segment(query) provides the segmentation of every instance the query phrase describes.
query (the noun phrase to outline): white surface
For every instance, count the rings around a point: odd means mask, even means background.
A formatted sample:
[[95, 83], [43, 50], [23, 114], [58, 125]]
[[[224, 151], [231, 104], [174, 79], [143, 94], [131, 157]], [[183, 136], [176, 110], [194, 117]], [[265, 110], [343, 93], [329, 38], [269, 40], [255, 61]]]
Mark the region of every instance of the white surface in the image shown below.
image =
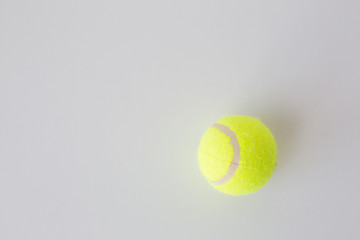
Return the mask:
[[[359, 191], [360, 98], [359, 94], [360, 60], [360, 1], [299, 1], [197, 1], [79, 1], [34, 1], [0, 0], [0, 240], [45, 239], [251, 239], [359, 239], [360, 196]], [[261, 118], [275, 134], [279, 150], [279, 165], [269, 183], [255, 194], [239, 197], [224, 195], [211, 188], [200, 173], [197, 163], [197, 149], [200, 138], [205, 129], [221, 117], [231, 114], [249, 115]]]

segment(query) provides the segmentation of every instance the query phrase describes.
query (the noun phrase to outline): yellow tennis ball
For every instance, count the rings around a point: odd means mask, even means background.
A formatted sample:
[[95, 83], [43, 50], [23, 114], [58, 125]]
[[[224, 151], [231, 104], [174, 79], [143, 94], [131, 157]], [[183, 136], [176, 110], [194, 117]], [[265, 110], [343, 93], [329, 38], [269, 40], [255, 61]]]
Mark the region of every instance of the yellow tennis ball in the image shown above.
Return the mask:
[[229, 116], [221, 119], [207, 130], [204, 134], [201, 140], [198, 152], [199, 164], [202, 172], [211, 185], [222, 192], [233, 195], [242, 195], [251, 193], [257, 191], [268, 182], [275, 168], [277, 161], [277, 150], [275, 141], [269, 129], [259, 120], [254, 118], [243, 116]]

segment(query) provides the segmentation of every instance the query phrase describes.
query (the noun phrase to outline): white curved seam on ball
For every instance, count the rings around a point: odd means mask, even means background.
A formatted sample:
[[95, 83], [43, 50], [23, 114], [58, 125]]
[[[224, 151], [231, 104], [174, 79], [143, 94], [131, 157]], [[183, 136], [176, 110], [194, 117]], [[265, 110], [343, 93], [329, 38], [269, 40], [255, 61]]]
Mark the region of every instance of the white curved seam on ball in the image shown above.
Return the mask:
[[231, 164], [229, 165], [229, 169], [225, 175], [218, 180], [212, 181], [214, 180], [210, 180], [211, 183], [217, 185], [221, 185], [229, 181], [234, 175], [236, 171], [239, 166], [240, 160], [240, 148], [238, 140], [236, 135], [230, 128], [226, 126], [221, 124], [216, 123], [212, 126], [218, 129], [227, 136], [230, 137], [230, 142], [233, 148], [234, 152], [233, 158]]

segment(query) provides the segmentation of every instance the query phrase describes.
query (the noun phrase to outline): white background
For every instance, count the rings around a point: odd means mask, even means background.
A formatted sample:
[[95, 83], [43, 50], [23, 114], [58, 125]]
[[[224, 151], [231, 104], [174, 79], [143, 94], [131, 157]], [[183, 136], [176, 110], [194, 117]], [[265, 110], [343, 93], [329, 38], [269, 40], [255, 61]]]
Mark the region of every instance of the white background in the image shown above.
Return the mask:
[[[40, 1], [0, 0], [0, 240], [159, 239], [359, 239], [360, 196], [359, 192], [360, 98], [360, 1], [280, 0], [216, 1], [210, 0], [94, 1], [84, 0]], [[231, 114], [259, 117], [272, 131], [279, 147], [279, 164], [269, 183], [255, 194], [237, 197], [225, 195], [213, 189], [201, 174], [197, 162], [197, 149], [202, 133], [218, 119]]]

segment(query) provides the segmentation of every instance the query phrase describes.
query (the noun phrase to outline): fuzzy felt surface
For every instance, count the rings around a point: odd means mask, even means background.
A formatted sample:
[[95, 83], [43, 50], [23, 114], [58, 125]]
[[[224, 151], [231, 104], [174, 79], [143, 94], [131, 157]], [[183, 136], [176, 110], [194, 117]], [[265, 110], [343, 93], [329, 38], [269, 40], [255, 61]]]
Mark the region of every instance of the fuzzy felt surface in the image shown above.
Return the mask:
[[[275, 168], [277, 161], [277, 150], [275, 141], [269, 129], [258, 119], [244, 116], [227, 116], [216, 122], [226, 126], [236, 134], [240, 148], [240, 163], [234, 175], [230, 180], [223, 184], [219, 185], [210, 184], [222, 192], [234, 195], [242, 195], [251, 193], [257, 191], [268, 182]], [[230, 138], [218, 129], [214, 127], [210, 127], [204, 134], [201, 140], [198, 152], [198, 156], [200, 168], [205, 177], [210, 181], [214, 181], [223, 177], [228, 171], [234, 155], [234, 151], [230, 142]]]

